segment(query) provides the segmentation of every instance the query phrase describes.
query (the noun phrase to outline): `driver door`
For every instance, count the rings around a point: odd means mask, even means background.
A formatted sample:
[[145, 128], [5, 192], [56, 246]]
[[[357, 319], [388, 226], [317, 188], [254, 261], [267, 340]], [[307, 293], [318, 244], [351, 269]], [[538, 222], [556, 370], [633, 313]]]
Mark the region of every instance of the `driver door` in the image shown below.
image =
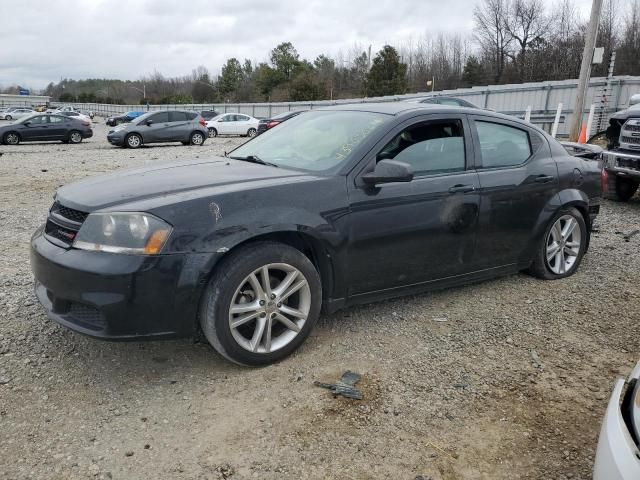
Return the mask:
[[[48, 133], [48, 128], [47, 117], [43, 115], [39, 115], [30, 118], [23, 123], [20, 133], [24, 141], [34, 141], [47, 139]], [[28, 125], [24, 124], [28, 122]]]
[[[361, 170], [349, 183], [350, 222], [349, 231], [350, 243], [348, 248], [349, 296], [356, 296], [378, 291], [426, 283], [470, 273], [474, 270], [474, 251], [480, 200], [478, 175], [473, 168], [473, 143], [467, 119], [465, 115], [425, 115], [407, 121], [394, 129], [375, 147]], [[411, 164], [414, 174], [413, 181], [380, 184], [374, 187], [365, 185], [358, 177], [372, 170], [380, 159], [393, 159]]]

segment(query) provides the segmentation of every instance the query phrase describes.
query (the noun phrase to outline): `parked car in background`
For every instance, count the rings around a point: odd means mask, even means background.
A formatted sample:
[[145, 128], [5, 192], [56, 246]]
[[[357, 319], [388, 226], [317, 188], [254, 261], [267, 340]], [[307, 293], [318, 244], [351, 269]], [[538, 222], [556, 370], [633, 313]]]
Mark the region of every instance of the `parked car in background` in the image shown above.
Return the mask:
[[76, 110], [80, 113], [88, 117], [93, 120], [93, 119], [95, 115], [93, 111], [87, 110]]
[[206, 120], [204, 121], [208, 121], [219, 115], [219, 113], [214, 110], [209, 110], [211, 111], [204, 111], [200, 112], [200, 115]]
[[83, 139], [93, 137], [93, 132], [91, 126], [91, 122], [74, 118], [59, 114], [36, 114], [13, 122], [7, 125], [0, 125], [0, 140], [3, 144], [10, 145], [17, 145], [22, 142], [39, 141], [61, 141], [65, 143], [80, 143]]
[[[469, 283], [525, 270], [540, 279], [555, 280], [575, 274], [589, 245], [591, 227], [600, 209], [601, 173], [598, 163], [569, 155], [557, 141], [543, 131], [518, 119], [486, 111], [397, 102], [393, 103], [343, 105], [311, 110], [238, 147], [226, 156], [165, 163], [83, 180], [59, 189], [46, 223], [32, 236], [31, 259], [36, 295], [51, 319], [71, 329], [100, 338], [126, 339], [192, 336], [200, 328], [215, 349], [233, 362], [256, 366], [274, 363], [295, 351], [310, 334], [322, 307], [328, 312], [359, 303]], [[144, 131], [146, 116], [122, 129]]]
[[258, 135], [269, 129], [274, 127], [279, 124], [302, 113], [302, 111], [288, 111], [275, 115], [268, 119], [263, 119], [259, 121], [257, 132]]
[[640, 479], [640, 362], [638, 362], [626, 381], [620, 377], [616, 382], [603, 419], [598, 441], [594, 466], [593, 480], [635, 480]]
[[210, 137], [215, 137], [219, 135], [239, 135], [252, 137], [256, 135], [259, 124], [259, 120], [248, 115], [235, 113], [226, 113], [215, 117], [206, 123]]
[[45, 105], [40, 105], [34, 108], [35, 113], [36, 112], [41, 113], [46, 112], [47, 108], [47, 106]]
[[0, 119], [7, 120], [11, 121], [12, 120], [21, 118], [35, 113], [31, 108], [17, 107], [10, 107], [4, 112], [0, 112]]
[[63, 111], [65, 112], [60, 112], [61, 115], [65, 115], [66, 116], [71, 117], [88, 122], [91, 122], [91, 118], [88, 116], [78, 112], [72, 111], [74, 112], [68, 111]]
[[120, 124], [108, 133], [107, 138], [112, 145], [138, 148], [145, 144], [167, 142], [180, 142], [186, 145], [202, 145], [208, 135], [205, 120], [196, 112], [190, 111], [173, 110], [169, 111], [157, 111], [145, 113], [129, 123]]
[[142, 111], [130, 111], [123, 114], [124, 115], [114, 116], [108, 117], [104, 123], [109, 126], [114, 126], [118, 125], [122, 123], [129, 123], [134, 119], [146, 113]]

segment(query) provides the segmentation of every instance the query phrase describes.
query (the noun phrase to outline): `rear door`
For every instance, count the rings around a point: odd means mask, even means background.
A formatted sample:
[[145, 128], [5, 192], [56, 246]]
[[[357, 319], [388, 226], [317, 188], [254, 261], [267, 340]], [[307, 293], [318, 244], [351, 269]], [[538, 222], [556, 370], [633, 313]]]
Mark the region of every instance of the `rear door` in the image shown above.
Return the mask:
[[187, 139], [190, 132], [190, 121], [187, 112], [179, 111], [169, 111], [169, 119], [170, 127], [169, 131], [170, 141], [184, 141]]
[[482, 268], [505, 266], [524, 262], [531, 254], [532, 234], [544, 209], [558, 192], [558, 170], [546, 141], [536, 130], [517, 122], [478, 115], [470, 116], [474, 138], [476, 167], [479, 176], [481, 201], [477, 242], [477, 256]]
[[74, 127], [74, 121], [69, 117], [61, 115], [48, 115], [49, 124], [48, 131], [48, 136], [50, 140], [60, 140], [68, 138], [68, 134]]

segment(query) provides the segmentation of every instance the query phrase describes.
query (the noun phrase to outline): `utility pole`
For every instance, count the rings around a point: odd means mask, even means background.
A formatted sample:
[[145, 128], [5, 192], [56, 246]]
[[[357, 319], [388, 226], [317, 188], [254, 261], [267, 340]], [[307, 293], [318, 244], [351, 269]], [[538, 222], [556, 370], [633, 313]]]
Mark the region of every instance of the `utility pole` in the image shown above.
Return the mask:
[[580, 134], [585, 99], [589, 81], [600, 16], [602, 4], [602, 0], [593, 0], [591, 10], [590, 18], [585, 37], [585, 44], [583, 52], [578, 88], [570, 132], [570, 141], [576, 142]]

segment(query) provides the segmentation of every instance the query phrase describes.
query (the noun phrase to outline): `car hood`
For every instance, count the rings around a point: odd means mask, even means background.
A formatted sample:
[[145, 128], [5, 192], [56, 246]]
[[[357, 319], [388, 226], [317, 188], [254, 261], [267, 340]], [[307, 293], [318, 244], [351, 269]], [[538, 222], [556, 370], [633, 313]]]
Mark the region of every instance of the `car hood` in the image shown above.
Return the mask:
[[268, 184], [291, 181], [295, 177], [307, 177], [308, 175], [297, 171], [229, 159], [224, 157], [214, 157], [206, 160], [199, 159], [166, 163], [141, 168], [121, 170], [113, 173], [89, 178], [61, 187], [56, 194], [56, 200], [65, 206], [87, 212], [105, 209], [113, 209], [121, 206], [126, 210], [126, 204], [135, 203], [138, 208], [143, 200], [167, 198], [167, 202], [174, 201], [176, 194], [197, 195], [199, 190], [207, 190], [203, 195], [210, 195], [212, 187], [222, 187], [226, 190], [233, 189], [243, 190]]

